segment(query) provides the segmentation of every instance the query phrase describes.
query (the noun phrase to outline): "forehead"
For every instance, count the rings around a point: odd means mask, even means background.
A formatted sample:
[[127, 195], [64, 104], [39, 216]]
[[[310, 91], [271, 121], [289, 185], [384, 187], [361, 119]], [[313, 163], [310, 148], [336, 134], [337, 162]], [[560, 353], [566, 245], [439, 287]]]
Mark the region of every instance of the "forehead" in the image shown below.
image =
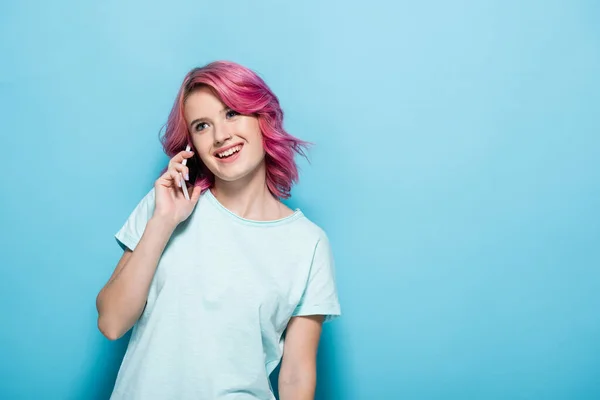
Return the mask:
[[195, 90], [189, 94], [184, 104], [184, 111], [185, 117], [188, 121], [193, 119], [205, 117], [210, 117], [218, 115], [223, 109], [225, 105], [214, 93], [210, 88], [203, 87]]

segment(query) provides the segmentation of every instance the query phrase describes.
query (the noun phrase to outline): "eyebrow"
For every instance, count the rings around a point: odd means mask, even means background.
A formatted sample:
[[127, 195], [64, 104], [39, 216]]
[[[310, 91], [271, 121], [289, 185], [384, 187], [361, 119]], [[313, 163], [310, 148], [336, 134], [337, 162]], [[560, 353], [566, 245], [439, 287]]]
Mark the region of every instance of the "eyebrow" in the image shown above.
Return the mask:
[[[189, 124], [190, 128], [193, 128], [194, 125], [200, 122], [206, 121], [210, 121], [210, 118], [206, 117], [202, 117], [194, 120]], [[222, 113], [231, 109], [229, 108], [231, 107], [226, 106], [219, 112]]]

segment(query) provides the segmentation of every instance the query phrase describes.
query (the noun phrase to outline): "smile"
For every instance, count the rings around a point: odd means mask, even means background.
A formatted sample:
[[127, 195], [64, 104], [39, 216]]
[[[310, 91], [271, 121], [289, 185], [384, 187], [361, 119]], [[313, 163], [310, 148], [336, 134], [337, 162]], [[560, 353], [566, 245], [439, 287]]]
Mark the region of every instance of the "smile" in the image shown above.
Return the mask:
[[228, 161], [232, 161], [237, 158], [241, 150], [242, 150], [243, 144], [238, 144], [233, 146], [232, 146], [220, 151], [214, 153], [214, 156], [220, 161], [224, 162]]

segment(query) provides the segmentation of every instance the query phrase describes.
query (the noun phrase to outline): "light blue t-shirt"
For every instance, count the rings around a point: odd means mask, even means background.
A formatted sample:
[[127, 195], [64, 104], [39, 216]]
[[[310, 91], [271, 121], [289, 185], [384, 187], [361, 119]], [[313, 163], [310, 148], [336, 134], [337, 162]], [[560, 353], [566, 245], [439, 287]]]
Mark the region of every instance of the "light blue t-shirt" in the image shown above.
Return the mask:
[[[150, 287], [146, 308], [134, 327], [112, 394], [111, 400], [197, 399], [274, 399], [268, 376], [282, 359], [283, 334], [291, 317], [305, 315], [325, 315], [326, 322], [341, 314], [334, 277], [334, 262], [327, 234], [297, 209], [291, 216], [275, 221], [254, 221], [242, 218], [227, 209], [208, 190], [203, 193], [190, 217], [176, 228], [161, 257]], [[120, 244], [134, 250], [155, 208], [154, 187], [141, 201], [115, 236]]]

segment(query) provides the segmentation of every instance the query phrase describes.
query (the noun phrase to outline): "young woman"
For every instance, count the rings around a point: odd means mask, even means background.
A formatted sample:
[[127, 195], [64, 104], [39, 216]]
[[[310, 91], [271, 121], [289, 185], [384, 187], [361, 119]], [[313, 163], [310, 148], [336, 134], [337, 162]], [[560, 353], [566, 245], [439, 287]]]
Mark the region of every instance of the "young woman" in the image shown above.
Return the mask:
[[[303, 155], [306, 143], [288, 134], [283, 127], [283, 115], [278, 99], [259, 76], [241, 65], [229, 62], [215, 62], [189, 72], [183, 82], [168, 120], [162, 141], [165, 151], [171, 158], [167, 167], [115, 236], [125, 251], [114, 272], [97, 297], [98, 327], [107, 338], [117, 340], [133, 327], [132, 335], [110, 399], [274, 399], [268, 376], [280, 362], [279, 391], [281, 399], [313, 399], [316, 382], [316, 353], [323, 323], [341, 314], [334, 278], [334, 263], [327, 235], [299, 210], [290, 210], [279, 199], [289, 198], [291, 186], [298, 178], [294, 155]], [[191, 145], [192, 152], [183, 151], [187, 145]], [[183, 190], [188, 190], [189, 200], [184, 197]]]

